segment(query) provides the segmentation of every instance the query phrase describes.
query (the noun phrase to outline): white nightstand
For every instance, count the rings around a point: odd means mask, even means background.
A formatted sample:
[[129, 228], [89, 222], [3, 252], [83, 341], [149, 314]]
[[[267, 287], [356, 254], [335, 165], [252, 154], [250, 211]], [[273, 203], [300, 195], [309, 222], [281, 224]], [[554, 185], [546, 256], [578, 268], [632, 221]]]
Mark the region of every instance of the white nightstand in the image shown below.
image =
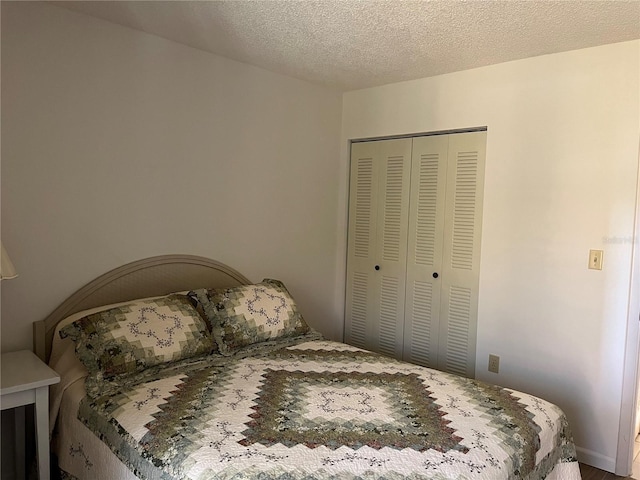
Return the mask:
[[[60, 381], [59, 375], [42, 361], [30, 350], [21, 351], [1, 354], [0, 401], [0, 409], [2, 410], [34, 404], [35, 408], [36, 441], [38, 461], [38, 471], [40, 480], [50, 480], [49, 447], [49, 386]], [[24, 413], [22, 408], [18, 408], [16, 418], [16, 432], [21, 435], [22, 445], [17, 445], [17, 453], [22, 452], [22, 465], [16, 465], [16, 469], [24, 467]], [[19, 417], [22, 421], [22, 425], [19, 425]]]

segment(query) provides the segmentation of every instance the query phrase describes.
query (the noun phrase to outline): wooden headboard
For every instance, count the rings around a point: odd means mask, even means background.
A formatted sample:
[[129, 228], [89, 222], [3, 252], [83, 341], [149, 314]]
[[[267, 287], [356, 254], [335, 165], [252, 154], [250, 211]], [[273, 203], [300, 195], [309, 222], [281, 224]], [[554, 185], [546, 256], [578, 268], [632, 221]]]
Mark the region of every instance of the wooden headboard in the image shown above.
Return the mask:
[[41, 359], [48, 361], [50, 354], [54, 331], [60, 321], [72, 314], [90, 308], [142, 298], [164, 295], [171, 293], [205, 287], [210, 288], [228, 287], [252, 283], [247, 278], [235, 270], [219, 262], [203, 257], [188, 255], [162, 255], [139, 260], [114, 269], [96, 278], [70, 296], [44, 320], [35, 322], [33, 327], [34, 351]]

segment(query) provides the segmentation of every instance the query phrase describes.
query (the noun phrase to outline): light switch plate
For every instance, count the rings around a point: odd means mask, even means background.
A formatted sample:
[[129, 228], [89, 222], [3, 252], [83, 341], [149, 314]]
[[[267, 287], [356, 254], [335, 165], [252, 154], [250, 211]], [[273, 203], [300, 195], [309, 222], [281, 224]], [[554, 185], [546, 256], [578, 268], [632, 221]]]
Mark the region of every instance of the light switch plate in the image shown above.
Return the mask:
[[602, 270], [603, 260], [603, 250], [595, 250], [591, 249], [589, 253], [589, 269]]

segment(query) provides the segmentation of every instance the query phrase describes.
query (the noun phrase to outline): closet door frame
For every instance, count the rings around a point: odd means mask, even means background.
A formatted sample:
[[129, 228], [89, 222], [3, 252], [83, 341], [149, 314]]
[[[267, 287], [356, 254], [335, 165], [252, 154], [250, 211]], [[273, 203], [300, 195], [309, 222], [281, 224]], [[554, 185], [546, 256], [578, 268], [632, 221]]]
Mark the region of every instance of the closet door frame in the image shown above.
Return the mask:
[[[417, 346], [411, 346], [411, 339], [419, 325], [415, 325], [409, 311], [416, 307], [410, 283], [433, 270], [430, 274], [437, 273], [441, 280], [443, 275], [450, 276], [451, 265], [442, 265], [446, 255], [451, 252], [452, 246], [443, 244], [450, 240], [452, 228], [450, 217], [446, 222], [435, 248], [442, 251], [439, 259], [415, 276], [409, 275], [409, 258], [416, 256], [411, 250], [416, 248], [415, 236], [417, 208], [413, 192], [410, 206], [408, 201], [409, 187], [403, 196], [410, 211], [403, 213], [408, 219], [411, 214], [411, 222], [405, 222], [404, 249], [406, 273], [403, 280], [399, 280], [397, 271], [390, 277], [400, 281], [394, 287], [401, 298], [402, 307], [390, 313], [400, 319], [390, 332], [389, 317], [385, 327], [387, 331], [387, 346], [384, 352], [406, 360], [424, 364], [427, 356], [429, 366], [475, 378], [475, 353], [476, 349], [478, 289], [483, 194], [484, 188], [484, 164], [487, 127], [480, 127], [418, 134], [356, 139], [350, 141], [349, 217], [348, 222], [345, 318], [344, 335], [347, 342], [360, 338], [354, 345], [380, 352], [380, 331], [381, 325], [380, 304], [383, 292], [381, 271], [390, 272], [390, 267], [384, 263], [381, 249], [384, 233], [384, 208], [378, 208], [379, 196], [383, 195], [384, 170], [389, 164], [373, 161], [371, 173], [373, 177], [371, 187], [374, 192], [370, 198], [368, 217], [375, 222], [369, 234], [374, 245], [370, 249], [366, 267], [354, 268], [352, 257], [355, 242], [352, 222], [357, 208], [352, 198], [354, 178], [358, 174], [353, 155], [354, 144], [406, 139], [410, 141], [409, 174], [408, 184], [413, 190], [418, 174], [413, 144], [421, 141], [421, 137], [440, 137], [465, 133], [481, 132], [486, 137], [482, 149], [482, 161], [479, 165], [477, 182], [476, 209], [479, 213], [474, 224], [473, 270], [476, 274], [475, 286], [471, 295], [469, 313], [475, 320], [469, 331], [468, 352], [466, 366], [460, 365], [459, 358], [450, 359], [451, 345], [446, 345], [451, 337], [448, 322], [439, 322], [430, 333], [433, 337], [429, 351], [424, 355], [414, 355]], [[439, 223], [443, 221], [442, 215], [451, 217], [451, 201], [455, 202], [458, 161], [449, 154], [445, 160], [446, 180], [445, 190], [447, 211], [440, 210], [437, 214]], [[454, 282], [431, 282], [433, 299], [440, 309], [449, 300]], [[354, 278], [361, 280], [360, 296], [354, 300]], [[354, 325], [351, 313], [359, 308], [361, 325]], [[390, 340], [395, 335], [394, 351], [390, 351]], [[436, 319], [441, 312], [437, 311], [431, 313]], [[453, 341], [459, 345], [462, 338], [460, 336]], [[388, 290], [387, 299], [392, 296], [392, 290]], [[378, 266], [378, 270], [371, 270], [371, 265]], [[420, 280], [424, 286], [426, 278]], [[407, 311], [409, 320], [404, 319]], [[446, 140], [433, 139], [442, 142]]]

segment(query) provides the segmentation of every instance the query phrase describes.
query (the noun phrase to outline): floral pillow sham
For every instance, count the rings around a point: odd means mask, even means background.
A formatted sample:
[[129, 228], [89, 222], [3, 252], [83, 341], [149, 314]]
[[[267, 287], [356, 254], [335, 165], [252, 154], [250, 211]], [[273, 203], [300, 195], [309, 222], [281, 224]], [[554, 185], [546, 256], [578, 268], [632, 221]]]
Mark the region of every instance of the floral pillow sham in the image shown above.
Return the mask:
[[261, 283], [221, 289], [201, 289], [190, 292], [188, 296], [195, 300], [208, 321], [220, 352], [224, 355], [231, 355], [240, 348], [265, 341], [307, 334], [310, 330], [299, 311], [295, 302], [282, 282], [271, 279], [265, 279]]
[[86, 316], [64, 327], [59, 333], [62, 338], [70, 337], [75, 343], [76, 354], [96, 381], [106, 380], [119, 375], [135, 373], [153, 366], [208, 354], [215, 350], [215, 343], [203, 319], [186, 296], [176, 294], [156, 299], [136, 301]]

